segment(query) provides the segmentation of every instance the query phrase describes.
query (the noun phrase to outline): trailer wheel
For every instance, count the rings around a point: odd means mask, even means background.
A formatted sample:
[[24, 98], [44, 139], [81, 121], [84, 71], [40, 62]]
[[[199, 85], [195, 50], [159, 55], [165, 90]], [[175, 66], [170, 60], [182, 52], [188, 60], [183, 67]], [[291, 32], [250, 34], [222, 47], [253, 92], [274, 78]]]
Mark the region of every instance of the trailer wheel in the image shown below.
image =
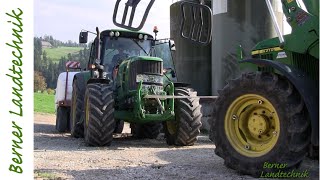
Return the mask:
[[70, 112], [68, 108], [69, 107], [64, 107], [60, 106], [57, 108], [56, 121], [56, 130], [58, 130], [60, 132], [64, 132], [68, 131], [69, 118], [69, 114]]
[[[174, 121], [170, 121], [164, 122], [164, 125], [166, 141], [168, 145], [189, 146], [193, 145], [197, 141], [197, 137], [200, 133], [201, 121], [202, 114], [200, 110], [201, 110], [201, 106], [199, 103], [199, 99], [195, 98], [189, 99], [175, 99], [175, 114], [176, 116]], [[175, 95], [182, 96], [196, 96], [197, 92], [190, 88], [180, 87], [175, 89]]]
[[307, 152], [310, 141], [310, 123], [306, 114], [303, 100], [290, 82], [283, 77], [271, 73], [260, 72], [243, 74], [240, 78], [230, 81], [220, 93], [215, 103], [213, 119], [211, 126], [211, 136], [216, 146], [215, 153], [224, 159], [225, 165], [244, 174], [249, 174], [258, 177], [268, 172], [278, 172], [280, 168], [270, 168], [269, 164], [282, 164], [282, 171], [289, 170], [298, 166], [304, 158]]
[[117, 120], [115, 126], [114, 132], [112, 132], [118, 134], [122, 133], [124, 126], [124, 121], [122, 120]]
[[77, 138], [85, 137], [84, 136], [83, 122], [84, 114], [83, 110], [84, 104], [84, 92], [85, 94], [84, 88], [80, 83], [76, 78], [73, 83], [72, 98], [71, 103], [70, 122], [70, 126], [71, 136]]
[[149, 122], [151, 123], [139, 124], [131, 124], [131, 132], [133, 136], [133, 137], [137, 138], [141, 138], [156, 139], [160, 133], [162, 128], [162, 124], [158, 122]]
[[84, 125], [85, 135], [85, 141], [88, 145], [95, 146], [101, 146], [110, 145], [112, 141], [113, 137], [113, 133], [115, 129], [114, 106], [113, 91], [111, 90], [111, 86], [104, 84], [96, 83], [87, 85], [85, 96], [85, 121]]

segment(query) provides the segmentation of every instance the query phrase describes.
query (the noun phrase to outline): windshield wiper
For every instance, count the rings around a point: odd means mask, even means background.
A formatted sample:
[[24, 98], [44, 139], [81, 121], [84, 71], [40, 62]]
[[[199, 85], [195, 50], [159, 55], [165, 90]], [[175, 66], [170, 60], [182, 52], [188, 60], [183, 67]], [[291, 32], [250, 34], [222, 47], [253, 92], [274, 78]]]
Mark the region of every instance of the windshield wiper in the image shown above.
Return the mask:
[[130, 39], [137, 44], [144, 52], [145, 54], [149, 55], [146, 51], [135, 39]]

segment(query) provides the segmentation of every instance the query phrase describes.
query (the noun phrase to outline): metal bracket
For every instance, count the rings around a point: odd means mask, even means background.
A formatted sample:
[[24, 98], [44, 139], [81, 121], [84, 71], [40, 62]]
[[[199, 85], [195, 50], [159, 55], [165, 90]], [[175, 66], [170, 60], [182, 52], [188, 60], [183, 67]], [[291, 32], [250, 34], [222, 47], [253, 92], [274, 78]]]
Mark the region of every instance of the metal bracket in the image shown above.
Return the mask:
[[[211, 34], [212, 24], [211, 20], [212, 18], [212, 13], [211, 9], [207, 5], [194, 3], [185, 1], [181, 3], [182, 22], [181, 24], [180, 33], [182, 37], [191, 41], [197, 44], [203, 45], [207, 45], [211, 42], [212, 32]], [[204, 24], [204, 17], [205, 13], [208, 14], [208, 19], [207, 23], [208, 24]], [[186, 12], [188, 8], [192, 12], [190, 13], [189, 14], [189, 19]], [[207, 31], [206, 33], [203, 29], [205, 25], [207, 25]], [[191, 15], [191, 20], [190, 24], [185, 23], [189, 20]], [[199, 18], [196, 17], [201, 17]]]
[[[137, 27], [133, 27], [132, 24], [133, 22], [136, 9], [136, 8], [141, 0], [128, 0], [125, 4], [125, 6], [123, 14], [121, 23], [117, 22], [116, 19], [120, 2], [121, 2], [121, 0], [117, 0], [117, 1], [114, 8], [113, 19], [113, 23], [117, 26], [126, 29], [134, 31], [138, 31], [141, 30], [144, 25], [147, 18], [149, 12], [155, 0], [150, 0], [150, 1], [146, 9], [142, 19], [139, 26]], [[131, 7], [131, 11], [128, 25], [126, 25], [127, 15], [129, 7]]]

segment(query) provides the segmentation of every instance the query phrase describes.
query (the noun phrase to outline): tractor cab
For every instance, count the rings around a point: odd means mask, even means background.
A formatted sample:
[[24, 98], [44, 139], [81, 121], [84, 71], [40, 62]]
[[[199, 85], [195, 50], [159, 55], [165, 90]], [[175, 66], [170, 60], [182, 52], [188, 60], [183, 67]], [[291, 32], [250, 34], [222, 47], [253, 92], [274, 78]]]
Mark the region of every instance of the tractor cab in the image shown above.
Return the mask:
[[[120, 66], [126, 66], [124, 62], [131, 59], [142, 59], [140, 57], [159, 57], [162, 61], [162, 67], [158, 70], [160, 74], [164, 73], [168, 73], [167, 77], [171, 80], [176, 81], [173, 60], [171, 55], [171, 51], [175, 50], [175, 46], [173, 41], [169, 39], [164, 39], [158, 40], [154, 39], [152, 35], [142, 32], [138, 32], [126, 30], [114, 29], [106, 30], [98, 34], [101, 34], [95, 38], [94, 43], [92, 43], [89, 62], [88, 63], [88, 67], [92, 72], [91, 74], [92, 78], [102, 79], [107, 79], [115, 82]], [[81, 43], [86, 43], [89, 30], [84, 32], [81, 32], [79, 38]], [[156, 33], [158, 31], [153, 31]]]
[[101, 64], [103, 64], [107, 73], [112, 76], [113, 80], [115, 77], [115, 73], [123, 61], [128, 58], [136, 56], [149, 56], [152, 45], [153, 38], [150, 34], [132, 32], [115, 30], [108, 30], [101, 33], [102, 37], [101, 60]]

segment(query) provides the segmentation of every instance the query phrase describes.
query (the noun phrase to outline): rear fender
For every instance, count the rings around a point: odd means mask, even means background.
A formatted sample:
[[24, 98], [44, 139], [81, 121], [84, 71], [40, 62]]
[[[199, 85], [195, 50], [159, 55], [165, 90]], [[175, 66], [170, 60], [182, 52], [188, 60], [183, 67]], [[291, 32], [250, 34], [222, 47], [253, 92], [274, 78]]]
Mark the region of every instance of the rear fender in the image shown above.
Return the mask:
[[303, 72], [293, 67], [276, 61], [257, 59], [247, 59], [239, 62], [242, 63], [252, 63], [258, 66], [268, 66], [273, 68], [277, 70], [289, 80], [294, 86], [298, 91], [302, 97], [305, 103], [309, 113], [311, 121], [312, 129], [311, 137], [311, 141], [313, 145], [318, 146], [319, 144], [319, 101], [318, 103], [319, 97], [319, 85], [312, 80]]

